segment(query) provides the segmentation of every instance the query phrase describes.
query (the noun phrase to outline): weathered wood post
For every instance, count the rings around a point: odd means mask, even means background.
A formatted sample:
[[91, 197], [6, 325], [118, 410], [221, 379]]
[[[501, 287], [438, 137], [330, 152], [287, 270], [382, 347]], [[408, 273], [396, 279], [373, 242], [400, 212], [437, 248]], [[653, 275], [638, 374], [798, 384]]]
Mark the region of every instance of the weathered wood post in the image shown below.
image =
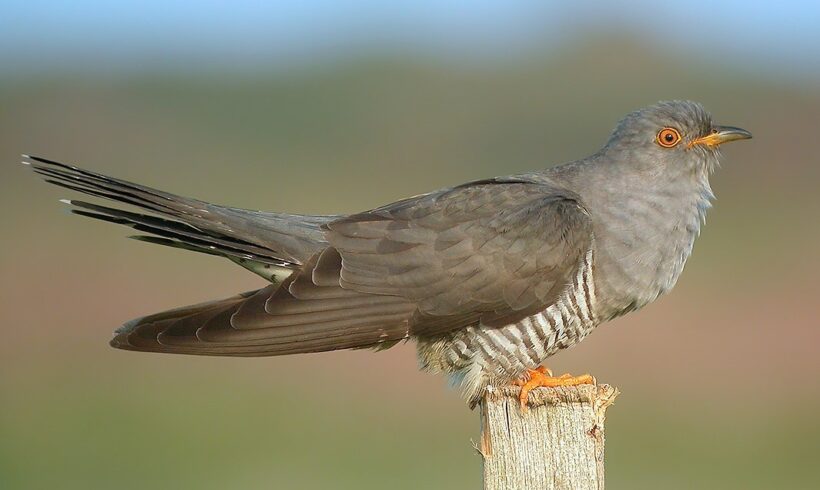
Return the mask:
[[604, 489], [604, 428], [605, 412], [620, 392], [610, 385], [581, 385], [572, 387], [539, 388], [529, 393], [529, 411], [521, 411], [518, 396], [521, 390], [514, 386], [497, 388], [485, 396], [480, 405], [481, 431], [479, 450], [483, 457], [484, 490], [540, 490], [544, 489], [599, 490]]

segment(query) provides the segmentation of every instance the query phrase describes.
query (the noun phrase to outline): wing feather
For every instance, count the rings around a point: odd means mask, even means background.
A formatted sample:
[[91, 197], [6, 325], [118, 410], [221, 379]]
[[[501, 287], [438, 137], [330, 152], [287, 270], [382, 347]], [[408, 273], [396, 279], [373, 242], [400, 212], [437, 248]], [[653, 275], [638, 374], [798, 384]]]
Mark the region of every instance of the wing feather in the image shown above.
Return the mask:
[[418, 197], [371, 211], [335, 220], [326, 225], [328, 242], [342, 256], [341, 284], [344, 288], [369, 294], [401, 296], [416, 303], [419, 309], [411, 330], [415, 335], [434, 335], [475, 322], [477, 315], [484, 323], [491, 324], [514, 321], [550, 305], [566, 289], [591, 243], [590, 219], [577, 196], [554, 185], [519, 181], [485, 181]]

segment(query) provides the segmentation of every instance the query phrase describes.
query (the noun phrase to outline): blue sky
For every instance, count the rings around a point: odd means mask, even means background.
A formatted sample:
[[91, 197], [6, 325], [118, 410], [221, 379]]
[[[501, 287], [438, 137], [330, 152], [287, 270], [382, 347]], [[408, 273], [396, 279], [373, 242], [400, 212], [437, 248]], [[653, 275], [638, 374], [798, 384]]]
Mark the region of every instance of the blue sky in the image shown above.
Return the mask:
[[573, 2], [523, 1], [468, 1], [396, 0], [379, 2], [315, 0], [286, 2], [147, 0], [137, 2], [5, 0], [0, 8], [0, 60], [5, 66], [42, 68], [68, 66], [77, 63], [99, 63], [112, 66], [157, 60], [195, 66], [244, 63], [249, 65], [263, 58], [268, 65], [370, 50], [400, 50], [466, 58], [501, 56], [529, 49], [546, 50], [605, 32], [626, 33], [656, 44], [715, 59], [730, 58], [732, 63], [749, 65], [762, 64], [778, 69], [820, 74], [820, 2], [687, 1]]

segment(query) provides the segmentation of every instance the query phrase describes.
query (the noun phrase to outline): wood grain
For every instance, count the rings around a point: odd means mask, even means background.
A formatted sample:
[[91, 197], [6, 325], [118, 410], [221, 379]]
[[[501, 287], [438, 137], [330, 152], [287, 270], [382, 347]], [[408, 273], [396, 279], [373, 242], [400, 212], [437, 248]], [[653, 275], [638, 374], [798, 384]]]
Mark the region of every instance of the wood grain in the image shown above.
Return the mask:
[[497, 388], [483, 398], [480, 405], [482, 432], [478, 450], [483, 455], [484, 490], [539, 490], [546, 489], [599, 490], [604, 488], [604, 430], [605, 412], [618, 394], [618, 389], [608, 385], [583, 385], [574, 387], [540, 388], [530, 392], [528, 410], [522, 411], [518, 398], [520, 391], [518, 387]]

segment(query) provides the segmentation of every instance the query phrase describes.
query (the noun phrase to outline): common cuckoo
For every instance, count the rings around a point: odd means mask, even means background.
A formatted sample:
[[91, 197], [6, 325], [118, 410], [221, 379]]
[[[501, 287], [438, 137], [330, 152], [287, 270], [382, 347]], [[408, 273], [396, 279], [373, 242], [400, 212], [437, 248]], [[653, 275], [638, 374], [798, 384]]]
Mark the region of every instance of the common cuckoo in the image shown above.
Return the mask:
[[522, 405], [530, 388], [594, 382], [590, 375], [556, 377], [540, 364], [556, 352], [578, 343], [601, 323], [644, 306], [672, 288], [684, 267], [713, 196], [708, 178], [720, 160], [719, 145], [752, 136], [744, 129], [715, 125], [700, 103], [670, 100], [628, 114], [617, 125], [604, 147], [589, 157], [534, 172], [479, 180], [406, 199], [353, 215], [296, 215], [231, 208], [183, 197], [39, 157], [26, 157], [25, 162], [52, 184], [143, 209], [144, 214], [77, 200], [66, 201], [76, 214], [125, 225], [146, 234], [133, 237], [140, 240], [228, 258], [270, 282], [264, 288], [223, 299], [174, 309], [129, 321], [116, 331], [111, 346], [127, 350], [223, 356], [268, 356], [360, 348], [386, 349], [404, 340], [415, 339], [422, 368], [448, 374], [473, 405], [490, 386], [522, 383]]

